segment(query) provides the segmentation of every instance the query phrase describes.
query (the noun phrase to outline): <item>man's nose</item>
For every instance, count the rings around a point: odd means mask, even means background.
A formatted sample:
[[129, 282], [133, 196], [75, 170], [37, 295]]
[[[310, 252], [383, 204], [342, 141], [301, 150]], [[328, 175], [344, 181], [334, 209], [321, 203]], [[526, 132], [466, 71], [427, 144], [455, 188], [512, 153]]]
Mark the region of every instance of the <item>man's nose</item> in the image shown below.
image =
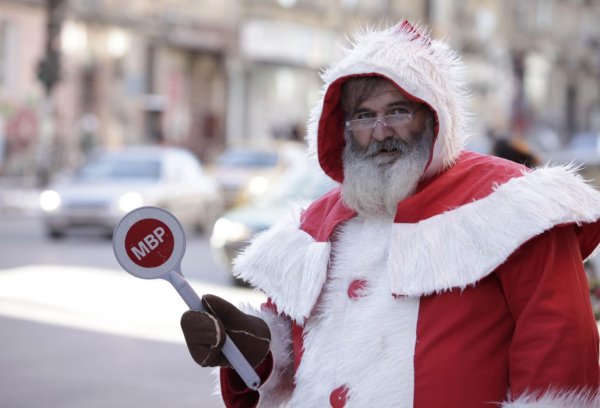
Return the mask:
[[372, 136], [375, 140], [380, 141], [384, 140], [389, 137], [393, 136], [394, 131], [390, 127], [386, 126], [384, 122], [380, 120], [379, 120], [377, 121], [376, 121]]

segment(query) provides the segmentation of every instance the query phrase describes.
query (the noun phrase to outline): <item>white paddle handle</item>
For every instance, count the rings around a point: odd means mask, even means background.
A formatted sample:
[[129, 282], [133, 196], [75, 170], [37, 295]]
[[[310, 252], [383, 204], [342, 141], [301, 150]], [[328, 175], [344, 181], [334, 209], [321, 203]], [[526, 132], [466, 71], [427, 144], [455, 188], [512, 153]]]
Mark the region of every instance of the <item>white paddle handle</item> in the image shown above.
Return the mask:
[[[226, 335], [226, 339], [221, 351], [249, 389], [257, 390], [260, 385], [260, 379], [255, 371], [228, 335]], [[199, 297], [186, 280], [181, 275], [176, 272], [170, 272], [170, 281], [188, 306], [192, 311], [206, 312]]]

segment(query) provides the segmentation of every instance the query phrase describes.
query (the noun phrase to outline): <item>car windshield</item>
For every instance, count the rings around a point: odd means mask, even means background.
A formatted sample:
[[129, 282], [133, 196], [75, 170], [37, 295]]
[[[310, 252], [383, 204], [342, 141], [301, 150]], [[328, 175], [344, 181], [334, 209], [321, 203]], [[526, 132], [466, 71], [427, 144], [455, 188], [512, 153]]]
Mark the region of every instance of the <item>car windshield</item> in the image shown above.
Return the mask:
[[324, 194], [336, 185], [323, 174], [309, 166], [294, 166], [279, 178], [277, 180], [270, 189], [269, 194], [266, 194], [264, 198], [265, 204], [277, 201], [297, 203], [312, 201]]
[[111, 180], [128, 179], [159, 180], [161, 173], [161, 164], [159, 160], [153, 159], [136, 159], [121, 157], [102, 157], [88, 163], [81, 168], [78, 173], [79, 180], [92, 180], [107, 179]]
[[221, 166], [234, 167], [264, 167], [275, 166], [277, 163], [277, 154], [272, 152], [264, 151], [229, 150], [222, 154], [216, 161], [217, 164]]

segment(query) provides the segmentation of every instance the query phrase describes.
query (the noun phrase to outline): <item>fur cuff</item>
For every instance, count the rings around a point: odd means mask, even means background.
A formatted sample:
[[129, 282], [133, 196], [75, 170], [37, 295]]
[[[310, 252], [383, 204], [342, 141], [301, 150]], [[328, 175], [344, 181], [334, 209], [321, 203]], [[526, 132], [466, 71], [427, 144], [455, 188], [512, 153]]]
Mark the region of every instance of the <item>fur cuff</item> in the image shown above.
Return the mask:
[[279, 315], [270, 310], [257, 310], [249, 306], [244, 306], [239, 308], [246, 313], [259, 317], [266, 322], [271, 332], [271, 337], [270, 350], [273, 356], [274, 364], [273, 370], [268, 380], [259, 388], [260, 398], [259, 407], [270, 407], [281, 406], [290, 398], [293, 387], [294, 366], [293, 363], [292, 344], [291, 321]]
[[267, 294], [277, 306], [279, 311], [286, 314], [299, 324], [303, 324], [314, 306], [325, 282], [329, 260], [330, 248], [330, 242], [317, 242], [308, 234], [299, 228], [299, 219], [295, 217], [291, 220], [285, 220], [277, 224], [253, 240], [252, 244], [235, 260], [233, 273]]
[[542, 395], [526, 393], [515, 399], [510, 399], [502, 404], [500, 408], [595, 408], [600, 407], [600, 391], [560, 391], [552, 390]]
[[410, 296], [420, 296], [472, 285], [490, 273], [506, 260], [518, 247], [530, 239], [560, 224], [593, 222], [600, 217], [600, 193], [581, 179], [571, 167], [548, 167], [533, 171], [497, 187], [489, 196], [444, 213], [414, 224], [395, 224], [388, 263], [392, 292]]

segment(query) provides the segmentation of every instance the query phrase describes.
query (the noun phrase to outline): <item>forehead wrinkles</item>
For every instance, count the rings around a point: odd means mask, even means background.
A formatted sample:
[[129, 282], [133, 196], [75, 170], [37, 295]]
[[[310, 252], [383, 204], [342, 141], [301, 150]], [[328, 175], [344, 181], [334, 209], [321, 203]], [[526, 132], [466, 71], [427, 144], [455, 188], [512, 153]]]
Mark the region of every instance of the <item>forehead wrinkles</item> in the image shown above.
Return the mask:
[[359, 105], [375, 94], [387, 90], [390, 86], [395, 89], [394, 85], [387, 80], [383, 78], [375, 76], [349, 78], [342, 86], [341, 104], [345, 114], [350, 115], [354, 114]]
[[402, 93], [395, 89], [387, 89], [377, 93], [371, 96], [362, 102], [356, 109], [359, 110], [366, 108], [382, 108], [394, 105], [410, 105], [411, 103], [406, 99]]

